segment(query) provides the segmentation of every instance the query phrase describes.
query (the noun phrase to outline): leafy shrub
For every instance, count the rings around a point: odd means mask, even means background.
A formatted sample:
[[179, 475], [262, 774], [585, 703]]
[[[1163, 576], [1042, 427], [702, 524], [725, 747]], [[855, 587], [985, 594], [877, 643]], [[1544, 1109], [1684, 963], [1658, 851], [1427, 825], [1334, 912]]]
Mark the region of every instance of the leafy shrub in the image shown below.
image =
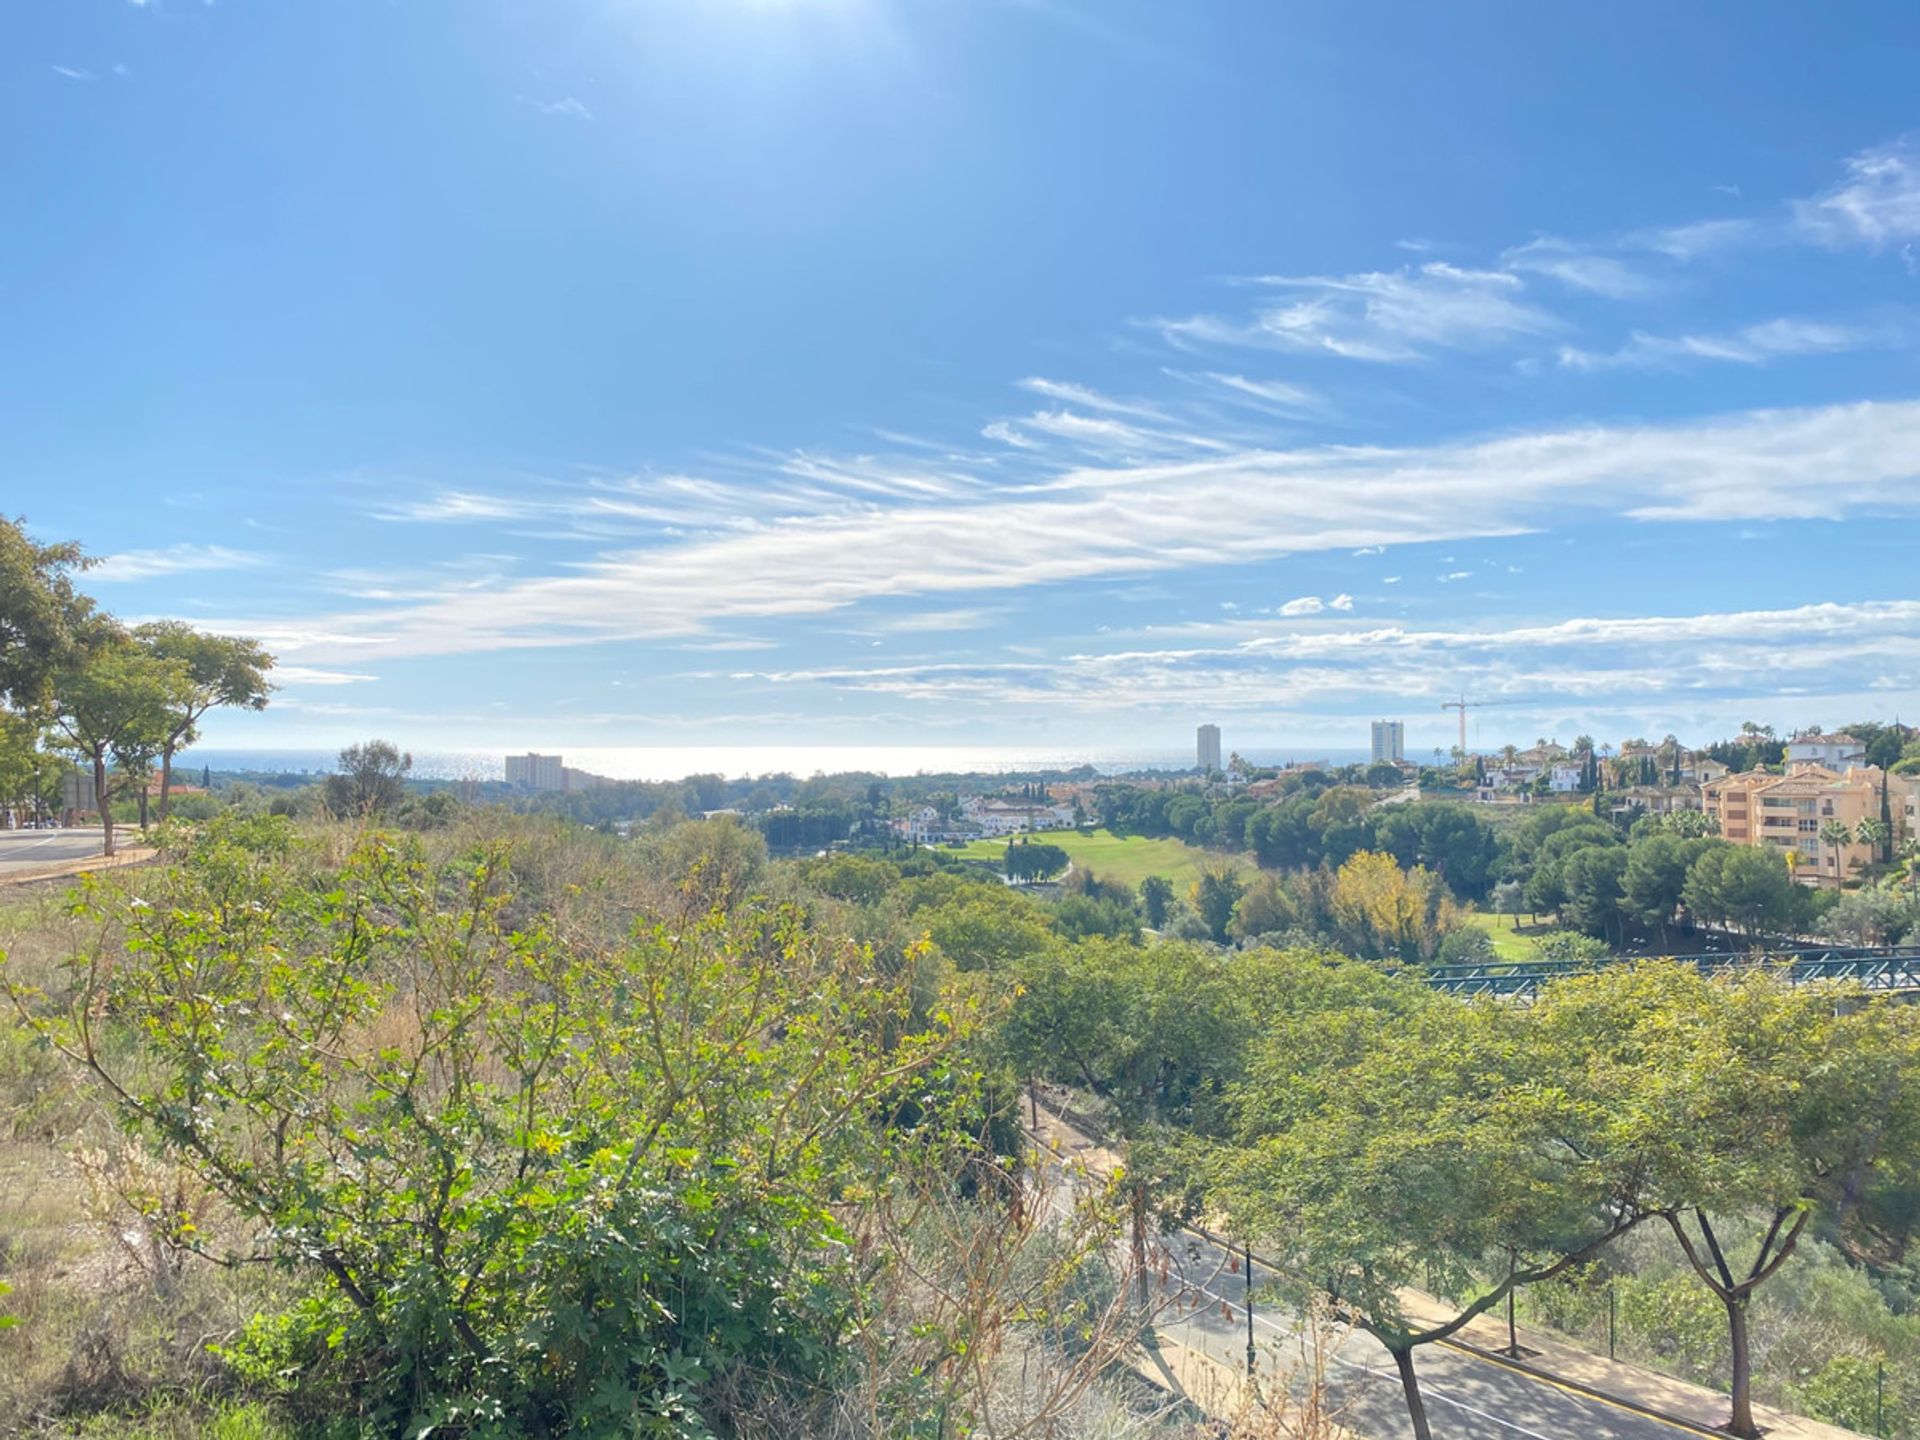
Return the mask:
[[[297, 1414], [377, 1433], [705, 1435], [725, 1425], [716, 1410], [756, 1384], [810, 1393], [821, 1384], [858, 1296], [860, 1271], [829, 1206], [935, 1141], [948, 1108], [971, 1114], [970, 1082], [948, 1062], [971, 1019], [944, 1008], [925, 1030], [913, 1030], [908, 982], [854, 947], [821, 942], [790, 908], [754, 907], [638, 922], [623, 942], [571, 934], [538, 913], [509, 929], [514, 872], [504, 849], [484, 846], [437, 870], [417, 843], [365, 835], [341, 864], [302, 849], [283, 819], [232, 816], [192, 836], [175, 867], [79, 892], [95, 943], [74, 958], [69, 986], [48, 996], [9, 978], [7, 989], [35, 1031], [102, 1083], [126, 1125], [149, 1147], [187, 1165], [255, 1230], [226, 1260], [267, 1257], [302, 1281], [299, 1303], [259, 1319], [227, 1351], [244, 1378], [281, 1389]], [[211, 1250], [195, 1226], [172, 1227], [170, 1244]]]

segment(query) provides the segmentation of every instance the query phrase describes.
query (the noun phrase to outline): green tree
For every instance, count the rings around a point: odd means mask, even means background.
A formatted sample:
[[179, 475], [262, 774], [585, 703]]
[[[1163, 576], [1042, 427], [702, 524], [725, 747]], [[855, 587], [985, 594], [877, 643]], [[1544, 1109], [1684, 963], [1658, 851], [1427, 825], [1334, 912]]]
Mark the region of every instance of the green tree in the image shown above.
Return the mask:
[[1623, 894], [1623, 878], [1628, 862], [1627, 852], [1619, 845], [1586, 847], [1569, 856], [1563, 866], [1563, 885], [1566, 896], [1565, 909], [1569, 920], [1585, 933], [1616, 942], [1622, 940], [1621, 913]]
[[412, 757], [385, 740], [376, 739], [344, 748], [339, 754], [337, 771], [326, 780], [324, 789], [326, 804], [335, 815], [361, 817], [376, 816], [397, 806], [405, 791], [405, 778], [412, 768]]
[[1148, 926], [1157, 930], [1165, 926], [1169, 908], [1175, 897], [1175, 890], [1172, 882], [1163, 876], [1153, 875], [1143, 879], [1140, 886], [1140, 895]]
[[1723, 1307], [1731, 1349], [1732, 1435], [1754, 1436], [1749, 1310], [1754, 1294], [1790, 1258], [1816, 1209], [1826, 1205], [1834, 1224], [1843, 1225], [1868, 1172], [1890, 1157], [1909, 1157], [1920, 1142], [1920, 1028], [1908, 1007], [1856, 1003], [1844, 991], [1792, 986], [1766, 973], [1711, 979], [1690, 966], [1647, 962], [1608, 968], [1550, 984], [1533, 1008], [1534, 1044], [1581, 1106], [1606, 1117], [1582, 1143], [1591, 1162], [1633, 1186], [1641, 1209], [1667, 1223], [1697, 1275]]
[[1246, 887], [1246, 882], [1238, 867], [1226, 864], [1213, 863], [1205, 866], [1192, 888], [1191, 902], [1215, 943], [1226, 944], [1235, 908]]
[[1761, 848], [1729, 844], [1710, 847], [1696, 857], [1689, 869], [1683, 893], [1688, 910], [1710, 923], [1729, 925], [1756, 939], [1787, 924], [1795, 910], [1796, 888], [1782, 858]]
[[1818, 837], [1826, 853], [1825, 858], [1832, 871], [1836, 887], [1841, 880], [1840, 865], [1842, 849], [1853, 842], [1854, 836], [1852, 829], [1839, 819], [1829, 819], [1822, 823], [1818, 832]]
[[53, 731], [56, 745], [91, 767], [103, 833], [103, 855], [115, 854], [112, 799], [137, 786], [144, 794], [153, 762], [165, 744], [172, 717], [182, 703], [190, 682], [182, 663], [161, 659], [141, 649], [121, 631], [97, 629], [88, 648], [53, 678]]
[[[1548, 1279], [1591, 1258], [1642, 1218], [1628, 1196], [1612, 1189], [1615, 1177], [1583, 1160], [1595, 1112], [1568, 1105], [1522, 1039], [1526, 1016], [1515, 1008], [1467, 1006], [1446, 997], [1384, 997], [1339, 975], [1307, 975], [1292, 987], [1319, 1000], [1282, 1014], [1262, 1011], [1246, 1079], [1232, 1091], [1233, 1132], [1212, 1154], [1213, 1195], [1237, 1233], [1250, 1235], [1274, 1252], [1290, 1284], [1329, 1296], [1337, 1316], [1377, 1338], [1395, 1361], [1415, 1437], [1431, 1435], [1414, 1361], [1418, 1347], [1444, 1340], [1520, 1286]], [[1403, 1307], [1402, 1292], [1415, 1285], [1458, 1302], [1446, 1319], [1416, 1319]]]
[[1640, 923], [1659, 927], [1663, 940], [1683, 898], [1689, 869], [1705, 845], [1704, 841], [1684, 839], [1663, 829], [1635, 841], [1629, 848], [1621, 878], [1622, 908]]
[[198, 725], [207, 712], [216, 707], [258, 710], [265, 708], [271, 686], [267, 678], [274, 661], [258, 643], [248, 638], [200, 632], [179, 621], [157, 621], [137, 627], [133, 635], [156, 657], [181, 663], [190, 681], [170, 719], [170, 727], [161, 751], [160, 817], [164, 822], [169, 813], [174, 754], [198, 739]]
[[1045, 881], [1066, 869], [1071, 861], [1067, 851], [1060, 846], [1048, 843], [1028, 841], [1020, 844], [1009, 843], [1005, 857], [1005, 870], [1009, 878], [1028, 881]]
[[24, 521], [0, 519], [0, 703], [24, 714], [41, 714], [51, 702], [55, 676], [73, 663], [76, 649], [93, 612], [92, 602], [74, 587], [74, 576], [90, 563], [76, 543], [39, 544], [24, 532]]
[[1877, 817], [1867, 817], [1858, 822], [1854, 829], [1854, 836], [1861, 843], [1870, 847], [1873, 860], [1878, 861], [1885, 857], [1887, 847], [1892, 837], [1892, 828], [1887, 821]]

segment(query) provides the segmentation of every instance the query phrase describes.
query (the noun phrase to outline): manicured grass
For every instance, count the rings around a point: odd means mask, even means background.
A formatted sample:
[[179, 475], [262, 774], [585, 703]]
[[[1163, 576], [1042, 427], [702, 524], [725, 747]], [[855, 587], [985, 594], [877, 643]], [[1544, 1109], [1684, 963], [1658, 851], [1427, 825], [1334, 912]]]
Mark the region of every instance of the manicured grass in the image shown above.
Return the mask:
[[[1246, 860], [1196, 847], [1177, 839], [1117, 835], [1104, 828], [1084, 834], [1073, 830], [1041, 832], [1030, 837], [1035, 841], [1054, 844], [1067, 852], [1076, 866], [1091, 869], [1097, 877], [1119, 880], [1133, 887], [1149, 875], [1160, 875], [1172, 881], [1182, 895], [1198, 877], [1204, 864], [1225, 863], [1245, 867]], [[1003, 838], [971, 841], [964, 849], [947, 853], [998, 864], [1003, 858], [1007, 841]]]
[[1520, 962], [1534, 958], [1539, 947], [1539, 935], [1547, 932], [1543, 929], [1538, 934], [1527, 928], [1516, 931], [1510, 916], [1474, 911], [1467, 915], [1467, 920], [1488, 933], [1496, 955], [1501, 961]]

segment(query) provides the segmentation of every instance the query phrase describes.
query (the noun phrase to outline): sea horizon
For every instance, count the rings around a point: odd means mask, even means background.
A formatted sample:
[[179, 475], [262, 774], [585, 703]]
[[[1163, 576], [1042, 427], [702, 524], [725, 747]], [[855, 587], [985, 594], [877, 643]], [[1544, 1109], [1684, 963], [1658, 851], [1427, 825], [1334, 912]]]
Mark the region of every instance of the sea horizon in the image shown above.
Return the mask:
[[[715, 773], [731, 779], [787, 774], [800, 777], [846, 773], [873, 773], [896, 779], [923, 774], [1008, 774], [1090, 767], [1101, 774], [1191, 770], [1195, 763], [1192, 751], [994, 746], [818, 745], [591, 747], [544, 752], [560, 754], [568, 766], [612, 779], [662, 782]], [[196, 746], [176, 757], [176, 770], [324, 774], [336, 768], [338, 750], [320, 747], [252, 747]], [[516, 749], [412, 749], [412, 778], [430, 780], [504, 780], [504, 758]], [[1344, 766], [1370, 758], [1365, 747], [1251, 746], [1239, 751], [1253, 765], [1268, 766], [1315, 761]]]

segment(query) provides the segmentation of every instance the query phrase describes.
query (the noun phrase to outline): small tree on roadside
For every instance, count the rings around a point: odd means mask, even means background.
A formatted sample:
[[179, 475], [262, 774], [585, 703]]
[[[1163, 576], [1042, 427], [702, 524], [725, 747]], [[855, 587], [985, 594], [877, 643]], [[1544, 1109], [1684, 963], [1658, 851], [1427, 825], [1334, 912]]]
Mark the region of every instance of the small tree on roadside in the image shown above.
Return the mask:
[[166, 742], [173, 714], [184, 701], [190, 682], [183, 663], [149, 654], [118, 630], [97, 629], [92, 641], [77, 661], [55, 675], [53, 730], [56, 746], [71, 753], [91, 769], [103, 832], [103, 855], [115, 854], [112, 799], [138, 785], [143, 792], [154, 761]]
[[169, 716], [169, 728], [160, 752], [161, 768], [159, 811], [161, 820], [168, 818], [174, 755], [198, 738], [198, 724], [208, 711], [219, 706], [259, 710], [265, 708], [271, 685], [266, 677], [274, 661], [257, 642], [248, 638], [200, 632], [178, 621], [159, 621], [137, 627], [134, 636], [157, 658], [181, 662], [190, 682]]
[[1818, 1208], [1842, 1227], [1870, 1172], [1883, 1163], [1912, 1164], [1920, 1143], [1920, 1027], [1911, 1008], [1861, 1002], [1857, 992], [1831, 987], [1796, 987], [1765, 973], [1713, 979], [1688, 966], [1653, 961], [1607, 968], [1547, 985], [1532, 1012], [1532, 1043], [1576, 1103], [1601, 1118], [1584, 1146], [1594, 1164], [1635, 1184], [1643, 1211], [1667, 1223], [1693, 1270], [1725, 1310], [1731, 1355], [1729, 1434], [1754, 1437], [1749, 1310], [1755, 1294], [1786, 1263]]
[[[1309, 1002], [1260, 1016], [1260, 1045], [1232, 1100], [1236, 1119], [1231, 1140], [1213, 1152], [1213, 1194], [1237, 1232], [1265, 1241], [1290, 1283], [1328, 1297], [1337, 1318], [1376, 1337], [1395, 1362], [1415, 1440], [1431, 1440], [1415, 1362], [1419, 1347], [1444, 1340], [1503, 1301], [1518, 1286], [1544, 1281], [1579, 1265], [1645, 1218], [1620, 1176], [1585, 1159], [1595, 1114], [1570, 1102], [1524, 1040], [1525, 1013], [1508, 1007], [1476, 1007], [1395, 984], [1389, 979], [1301, 956], [1288, 983]], [[1414, 1285], [1451, 1299], [1441, 1316], [1414, 1315], [1403, 1296]]]
[[70, 664], [82, 630], [93, 611], [93, 603], [75, 588], [72, 577], [91, 563], [74, 543], [40, 544], [27, 535], [21, 522], [0, 518], [0, 702], [23, 714], [43, 715], [52, 697], [53, 681], [61, 668]]

